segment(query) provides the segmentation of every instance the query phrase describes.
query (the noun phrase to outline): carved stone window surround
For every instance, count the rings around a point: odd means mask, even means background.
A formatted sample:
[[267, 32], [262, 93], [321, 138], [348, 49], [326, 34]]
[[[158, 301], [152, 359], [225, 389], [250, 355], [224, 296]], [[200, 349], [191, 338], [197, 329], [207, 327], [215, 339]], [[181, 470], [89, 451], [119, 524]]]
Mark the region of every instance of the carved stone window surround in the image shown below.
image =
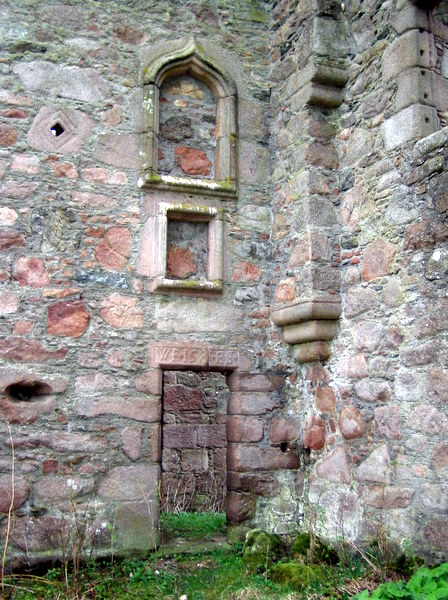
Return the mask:
[[[192, 204], [180, 202], [156, 201], [153, 207], [153, 215], [148, 218], [142, 238], [140, 257], [137, 267], [138, 273], [152, 278], [149, 288], [152, 291], [180, 291], [193, 293], [204, 292], [221, 292], [223, 288], [223, 252], [224, 230], [224, 213], [222, 208], [200, 204]], [[167, 277], [167, 248], [168, 220], [177, 220], [187, 222], [207, 223], [207, 251], [206, 278], [198, 280], [185, 279], [175, 279]]]
[[[160, 56], [144, 68], [143, 75], [144, 94], [142, 122], [142, 175], [139, 182], [140, 187], [190, 193], [197, 193], [231, 199], [237, 196], [237, 117], [236, 113], [237, 93], [236, 86], [221, 66], [215, 63], [194, 40], [189, 40], [184, 47]], [[159, 100], [160, 89], [166, 78], [180, 75], [189, 75], [205, 83], [211, 90], [216, 102], [216, 135], [215, 180], [192, 177], [175, 177], [158, 173]]]

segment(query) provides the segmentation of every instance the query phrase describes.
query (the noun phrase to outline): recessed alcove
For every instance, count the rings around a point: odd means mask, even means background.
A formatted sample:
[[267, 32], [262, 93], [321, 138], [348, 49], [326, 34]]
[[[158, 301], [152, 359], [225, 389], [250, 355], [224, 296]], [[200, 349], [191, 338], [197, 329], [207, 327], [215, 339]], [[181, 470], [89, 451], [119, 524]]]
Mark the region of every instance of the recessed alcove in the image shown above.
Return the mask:
[[237, 129], [236, 86], [222, 67], [206, 56], [201, 48], [192, 39], [185, 47], [171, 53], [163, 54], [146, 66], [143, 72], [144, 94], [142, 124], [142, 170], [141, 187], [155, 188], [180, 192], [199, 193], [206, 191], [208, 195], [229, 198], [236, 197], [237, 171]]

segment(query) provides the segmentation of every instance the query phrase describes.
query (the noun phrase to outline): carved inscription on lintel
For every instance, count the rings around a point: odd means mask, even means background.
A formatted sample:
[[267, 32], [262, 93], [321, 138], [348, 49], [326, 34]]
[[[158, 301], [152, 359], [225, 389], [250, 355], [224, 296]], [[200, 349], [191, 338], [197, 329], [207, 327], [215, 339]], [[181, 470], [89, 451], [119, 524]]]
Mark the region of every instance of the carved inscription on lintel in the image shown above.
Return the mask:
[[239, 354], [237, 349], [210, 349], [188, 345], [169, 345], [163, 344], [153, 346], [150, 357], [151, 366], [158, 367], [174, 367], [183, 366], [193, 368], [202, 368], [211, 367], [221, 369], [237, 368], [239, 363]]

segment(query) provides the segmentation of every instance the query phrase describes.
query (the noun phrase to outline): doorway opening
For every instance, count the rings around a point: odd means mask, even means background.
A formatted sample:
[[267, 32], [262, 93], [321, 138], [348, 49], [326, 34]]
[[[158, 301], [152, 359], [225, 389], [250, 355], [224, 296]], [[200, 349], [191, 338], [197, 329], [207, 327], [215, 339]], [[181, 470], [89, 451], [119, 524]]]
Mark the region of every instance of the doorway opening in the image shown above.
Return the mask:
[[226, 383], [226, 374], [216, 372], [164, 371], [162, 403], [162, 447], [161, 508], [162, 512], [176, 513], [185, 512], [223, 512], [226, 492], [227, 467], [226, 462], [226, 428], [227, 406], [230, 393]]
[[225, 374], [216, 372], [164, 371], [162, 401], [162, 441], [160, 499], [162, 540], [164, 544], [176, 541], [177, 546], [182, 539], [202, 539], [217, 540], [226, 533], [225, 501], [227, 484], [226, 446], [226, 429], [227, 407], [230, 394]]

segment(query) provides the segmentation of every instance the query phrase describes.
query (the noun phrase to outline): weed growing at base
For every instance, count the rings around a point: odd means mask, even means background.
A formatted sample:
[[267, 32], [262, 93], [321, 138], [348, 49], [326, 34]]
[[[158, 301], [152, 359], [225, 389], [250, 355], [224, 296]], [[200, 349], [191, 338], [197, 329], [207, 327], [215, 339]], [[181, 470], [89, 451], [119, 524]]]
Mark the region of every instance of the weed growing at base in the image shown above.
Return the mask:
[[209, 539], [221, 535], [225, 535], [226, 531], [226, 517], [225, 513], [204, 512], [196, 513], [181, 512], [176, 514], [166, 512], [161, 514], [160, 523], [163, 538]]

